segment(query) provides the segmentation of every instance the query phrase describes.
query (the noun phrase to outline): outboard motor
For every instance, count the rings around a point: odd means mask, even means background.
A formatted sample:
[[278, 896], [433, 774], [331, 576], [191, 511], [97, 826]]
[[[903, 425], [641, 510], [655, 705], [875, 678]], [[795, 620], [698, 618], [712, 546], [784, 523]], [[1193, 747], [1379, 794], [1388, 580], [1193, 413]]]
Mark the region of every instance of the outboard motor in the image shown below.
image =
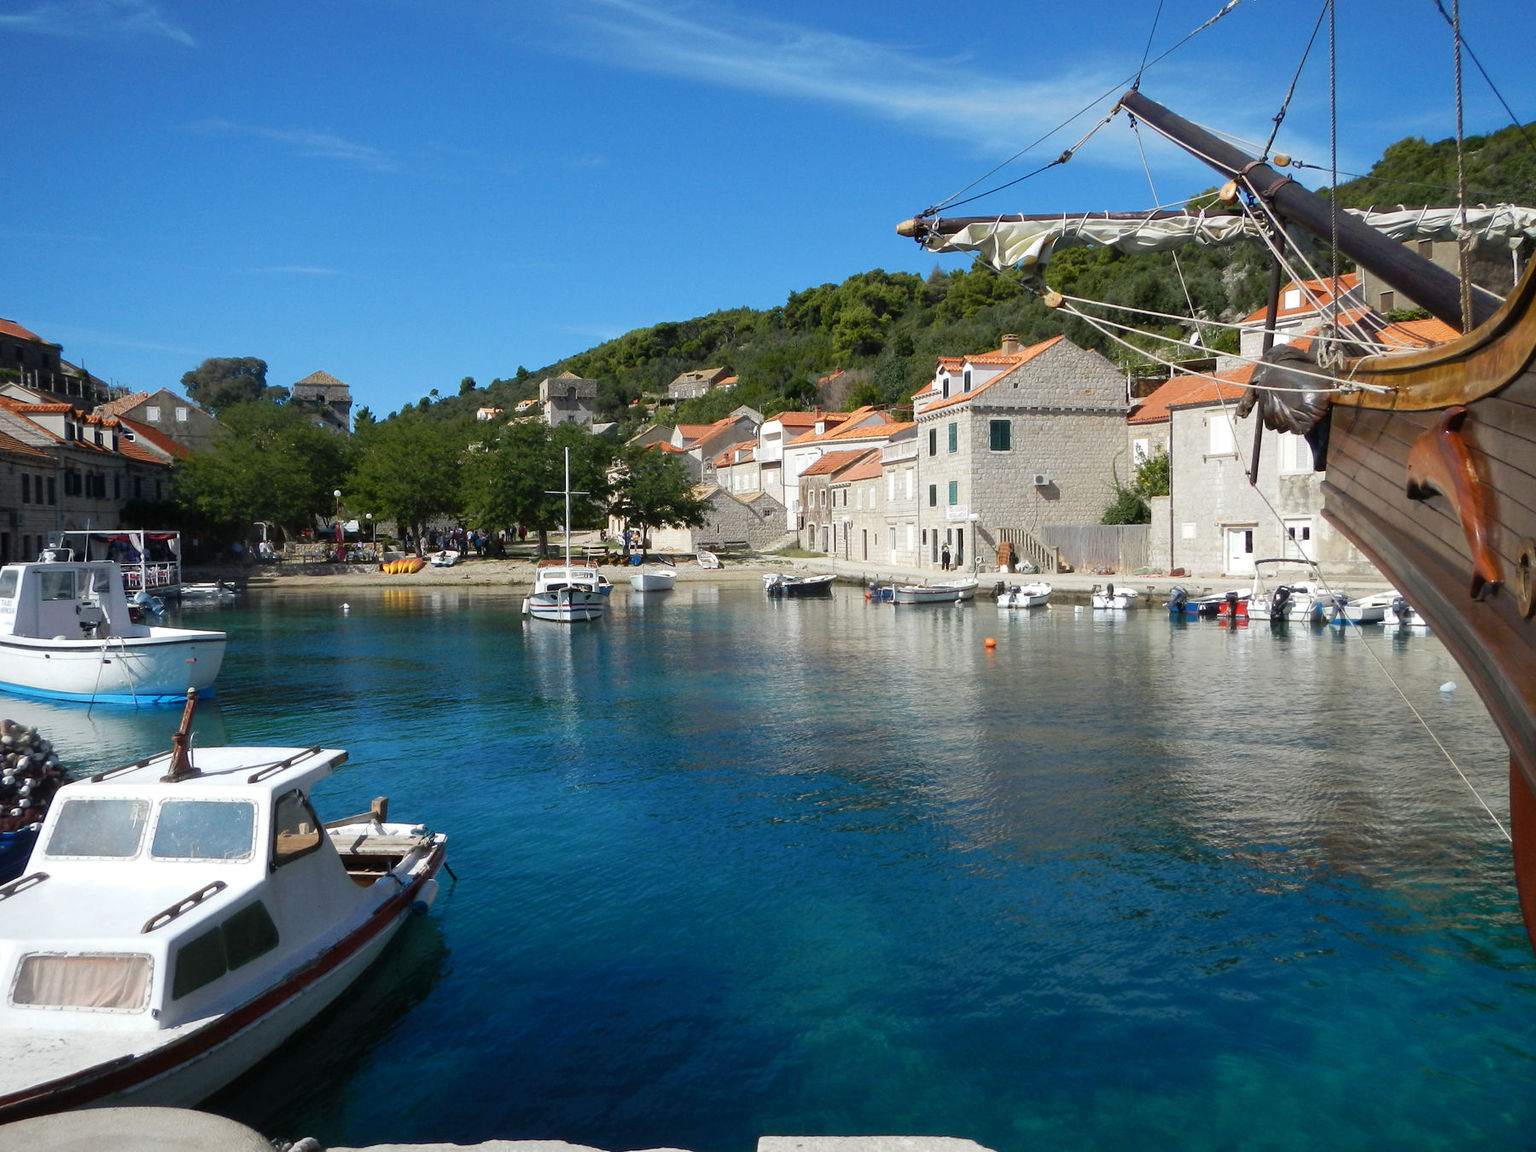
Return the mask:
[[1391, 608], [1400, 623], [1407, 623], [1412, 619], [1413, 609], [1404, 596], [1397, 596], [1392, 601]]
[[1275, 590], [1270, 602], [1269, 619], [1273, 622], [1286, 619], [1288, 614], [1289, 604], [1293, 591], [1292, 585], [1280, 585]]
[[997, 581], [994, 587], [993, 593], [995, 598], [1001, 599], [1006, 591], [1006, 587], [1004, 581]]
[[1172, 612], [1183, 612], [1189, 599], [1187, 590], [1182, 586], [1174, 586], [1170, 591], [1170, 596], [1166, 606]]

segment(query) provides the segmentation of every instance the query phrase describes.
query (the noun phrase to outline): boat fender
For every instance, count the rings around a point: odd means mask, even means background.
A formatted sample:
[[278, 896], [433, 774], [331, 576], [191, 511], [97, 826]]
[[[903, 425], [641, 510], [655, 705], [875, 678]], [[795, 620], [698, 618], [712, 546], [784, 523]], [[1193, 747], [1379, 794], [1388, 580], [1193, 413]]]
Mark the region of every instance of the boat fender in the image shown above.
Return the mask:
[[411, 911], [417, 915], [424, 915], [428, 914], [430, 910], [430, 906], [426, 900], [418, 899], [411, 904]]

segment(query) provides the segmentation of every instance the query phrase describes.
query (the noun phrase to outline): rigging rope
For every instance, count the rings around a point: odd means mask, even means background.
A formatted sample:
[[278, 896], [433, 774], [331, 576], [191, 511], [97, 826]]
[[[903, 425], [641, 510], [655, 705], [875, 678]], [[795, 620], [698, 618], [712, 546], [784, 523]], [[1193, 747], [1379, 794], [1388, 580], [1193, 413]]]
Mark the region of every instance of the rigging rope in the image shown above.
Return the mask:
[[1293, 97], [1303, 69], [1321, 27], [1323, 17], [1331, 7], [1331, 0], [1324, 0], [1323, 8], [1319, 12], [1318, 18], [1280, 108], [1273, 119], [1274, 127], [1262, 150], [1258, 154], [1261, 159], [1266, 159], [1287, 113], [1289, 104]]
[[[917, 215], [921, 217], [936, 215], [941, 210], [971, 202], [1018, 183], [1071, 158], [1071, 152], [1081, 145], [1082, 141], [1049, 164], [1013, 181], [962, 200], [962, 196], [1080, 118], [1096, 105], [1125, 88], [1128, 84], [1139, 83], [1139, 78], [1146, 68], [1159, 63], [1233, 11], [1243, 0], [1226, 0], [1222, 7], [1212, 16], [1150, 62], [1143, 61], [1142, 67], [1136, 73], [1112, 86], [1090, 101], [1069, 117], [1025, 147], [946, 198]], [[1115, 115], [1112, 110], [1105, 118], [1105, 123]]]

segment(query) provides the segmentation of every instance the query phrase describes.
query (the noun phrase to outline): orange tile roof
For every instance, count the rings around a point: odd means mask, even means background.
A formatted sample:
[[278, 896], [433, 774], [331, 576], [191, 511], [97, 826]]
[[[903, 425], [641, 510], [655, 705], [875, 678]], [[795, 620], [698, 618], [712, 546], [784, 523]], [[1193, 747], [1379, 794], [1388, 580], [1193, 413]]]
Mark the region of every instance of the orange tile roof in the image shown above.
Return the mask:
[[1171, 409], [1195, 406], [1240, 398], [1252, 376], [1255, 366], [1250, 364], [1212, 377], [1192, 374], [1173, 377], [1143, 400], [1127, 420], [1130, 425], [1145, 425], [1170, 421]]
[[[1319, 305], [1327, 305], [1334, 297], [1331, 277], [1300, 282], [1291, 281], [1282, 288], [1280, 296], [1282, 304], [1277, 311], [1277, 320], [1317, 312]], [[1339, 295], [1344, 295], [1358, 286], [1359, 279], [1356, 274], [1350, 273], [1338, 277], [1336, 282]], [[1287, 309], [1283, 304], [1286, 292], [1302, 289], [1300, 305]], [[1262, 321], [1267, 317], [1267, 306], [1257, 310], [1241, 320], [1239, 324], [1250, 324]]]
[[40, 337], [14, 321], [0, 317], [0, 334], [8, 335], [16, 338], [43, 343], [49, 343]]
[[150, 393], [140, 391], [97, 406], [96, 412], [103, 415], [112, 416], [119, 416], [149, 399]]
[[[152, 427], [123, 417], [117, 417], [118, 423], [132, 433], [136, 440], [141, 440], [153, 444], [166, 454], [179, 458], [188, 458], [193, 454], [186, 447]], [[127, 441], [121, 441], [126, 452]]]
[[16, 455], [23, 455], [35, 458], [45, 463], [52, 463], [52, 458], [47, 452], [16, 439], [3, 431], [0, 431], [0, 452]]
[[839, 481], [850, 482], [873, 479], [878, 479], [882, 474], [882, 469], [879, 449], [872, 449], [867, 452], [851, 467], [839, 477]]
[[[952, 393], [949, 398], [924, 408], [923, 415], [969, 401], [1008, 376], [1015, 369], [1033, 359], [1066, 338], [1060, 335], [1022, 349], [1019, 353], [1004, 358], [999, 352], [993, 360], [969, 356], [966, 361], [970, 363], [1004, 364], [1009, 366], [1008, 370], [1000, 373], [985, 383], [973, 388], [968, 392]], [[931, 383], [918, 393], [914, 394], [913, 400], [935, 391]]]
[[829, 452], [801, 472], [801, 477], [816, 475], [832, 475], [863, 457], [869, 450], [860, 449], [834, 452]]

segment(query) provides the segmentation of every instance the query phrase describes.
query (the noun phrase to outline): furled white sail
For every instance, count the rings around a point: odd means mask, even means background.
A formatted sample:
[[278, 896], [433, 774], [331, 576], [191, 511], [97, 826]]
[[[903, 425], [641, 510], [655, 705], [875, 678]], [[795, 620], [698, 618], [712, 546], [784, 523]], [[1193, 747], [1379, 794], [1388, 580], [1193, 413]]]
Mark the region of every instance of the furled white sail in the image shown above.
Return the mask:
[[[1250, 218], [1219, 209], [1207, 212], [1144, 216], [1075, 215], [1050, 218], [971, 220], [951, 234], [928, 230], [921, 235], [924, 246], [935, 253], [973, 251], [998, 268], [1018, 267], [1027, 271], [1048, 263], [1057, 247], [1106, 246], [1128, 253], [1161, 251], [1188, 243], [1224, 243], [1257, 234]], [[1483, 239], [1504, 239], [1513, 249], [1526, 239], [1536, 239], [1536, 209], [1507, 205], [1466, 209], [1465, 222], [1459, 208], [1398, 209], [1384, 212], [1349, 209], [1350, 213], [1394, 239], [1455, 239], [1463, 225], [1469, 233]]]

